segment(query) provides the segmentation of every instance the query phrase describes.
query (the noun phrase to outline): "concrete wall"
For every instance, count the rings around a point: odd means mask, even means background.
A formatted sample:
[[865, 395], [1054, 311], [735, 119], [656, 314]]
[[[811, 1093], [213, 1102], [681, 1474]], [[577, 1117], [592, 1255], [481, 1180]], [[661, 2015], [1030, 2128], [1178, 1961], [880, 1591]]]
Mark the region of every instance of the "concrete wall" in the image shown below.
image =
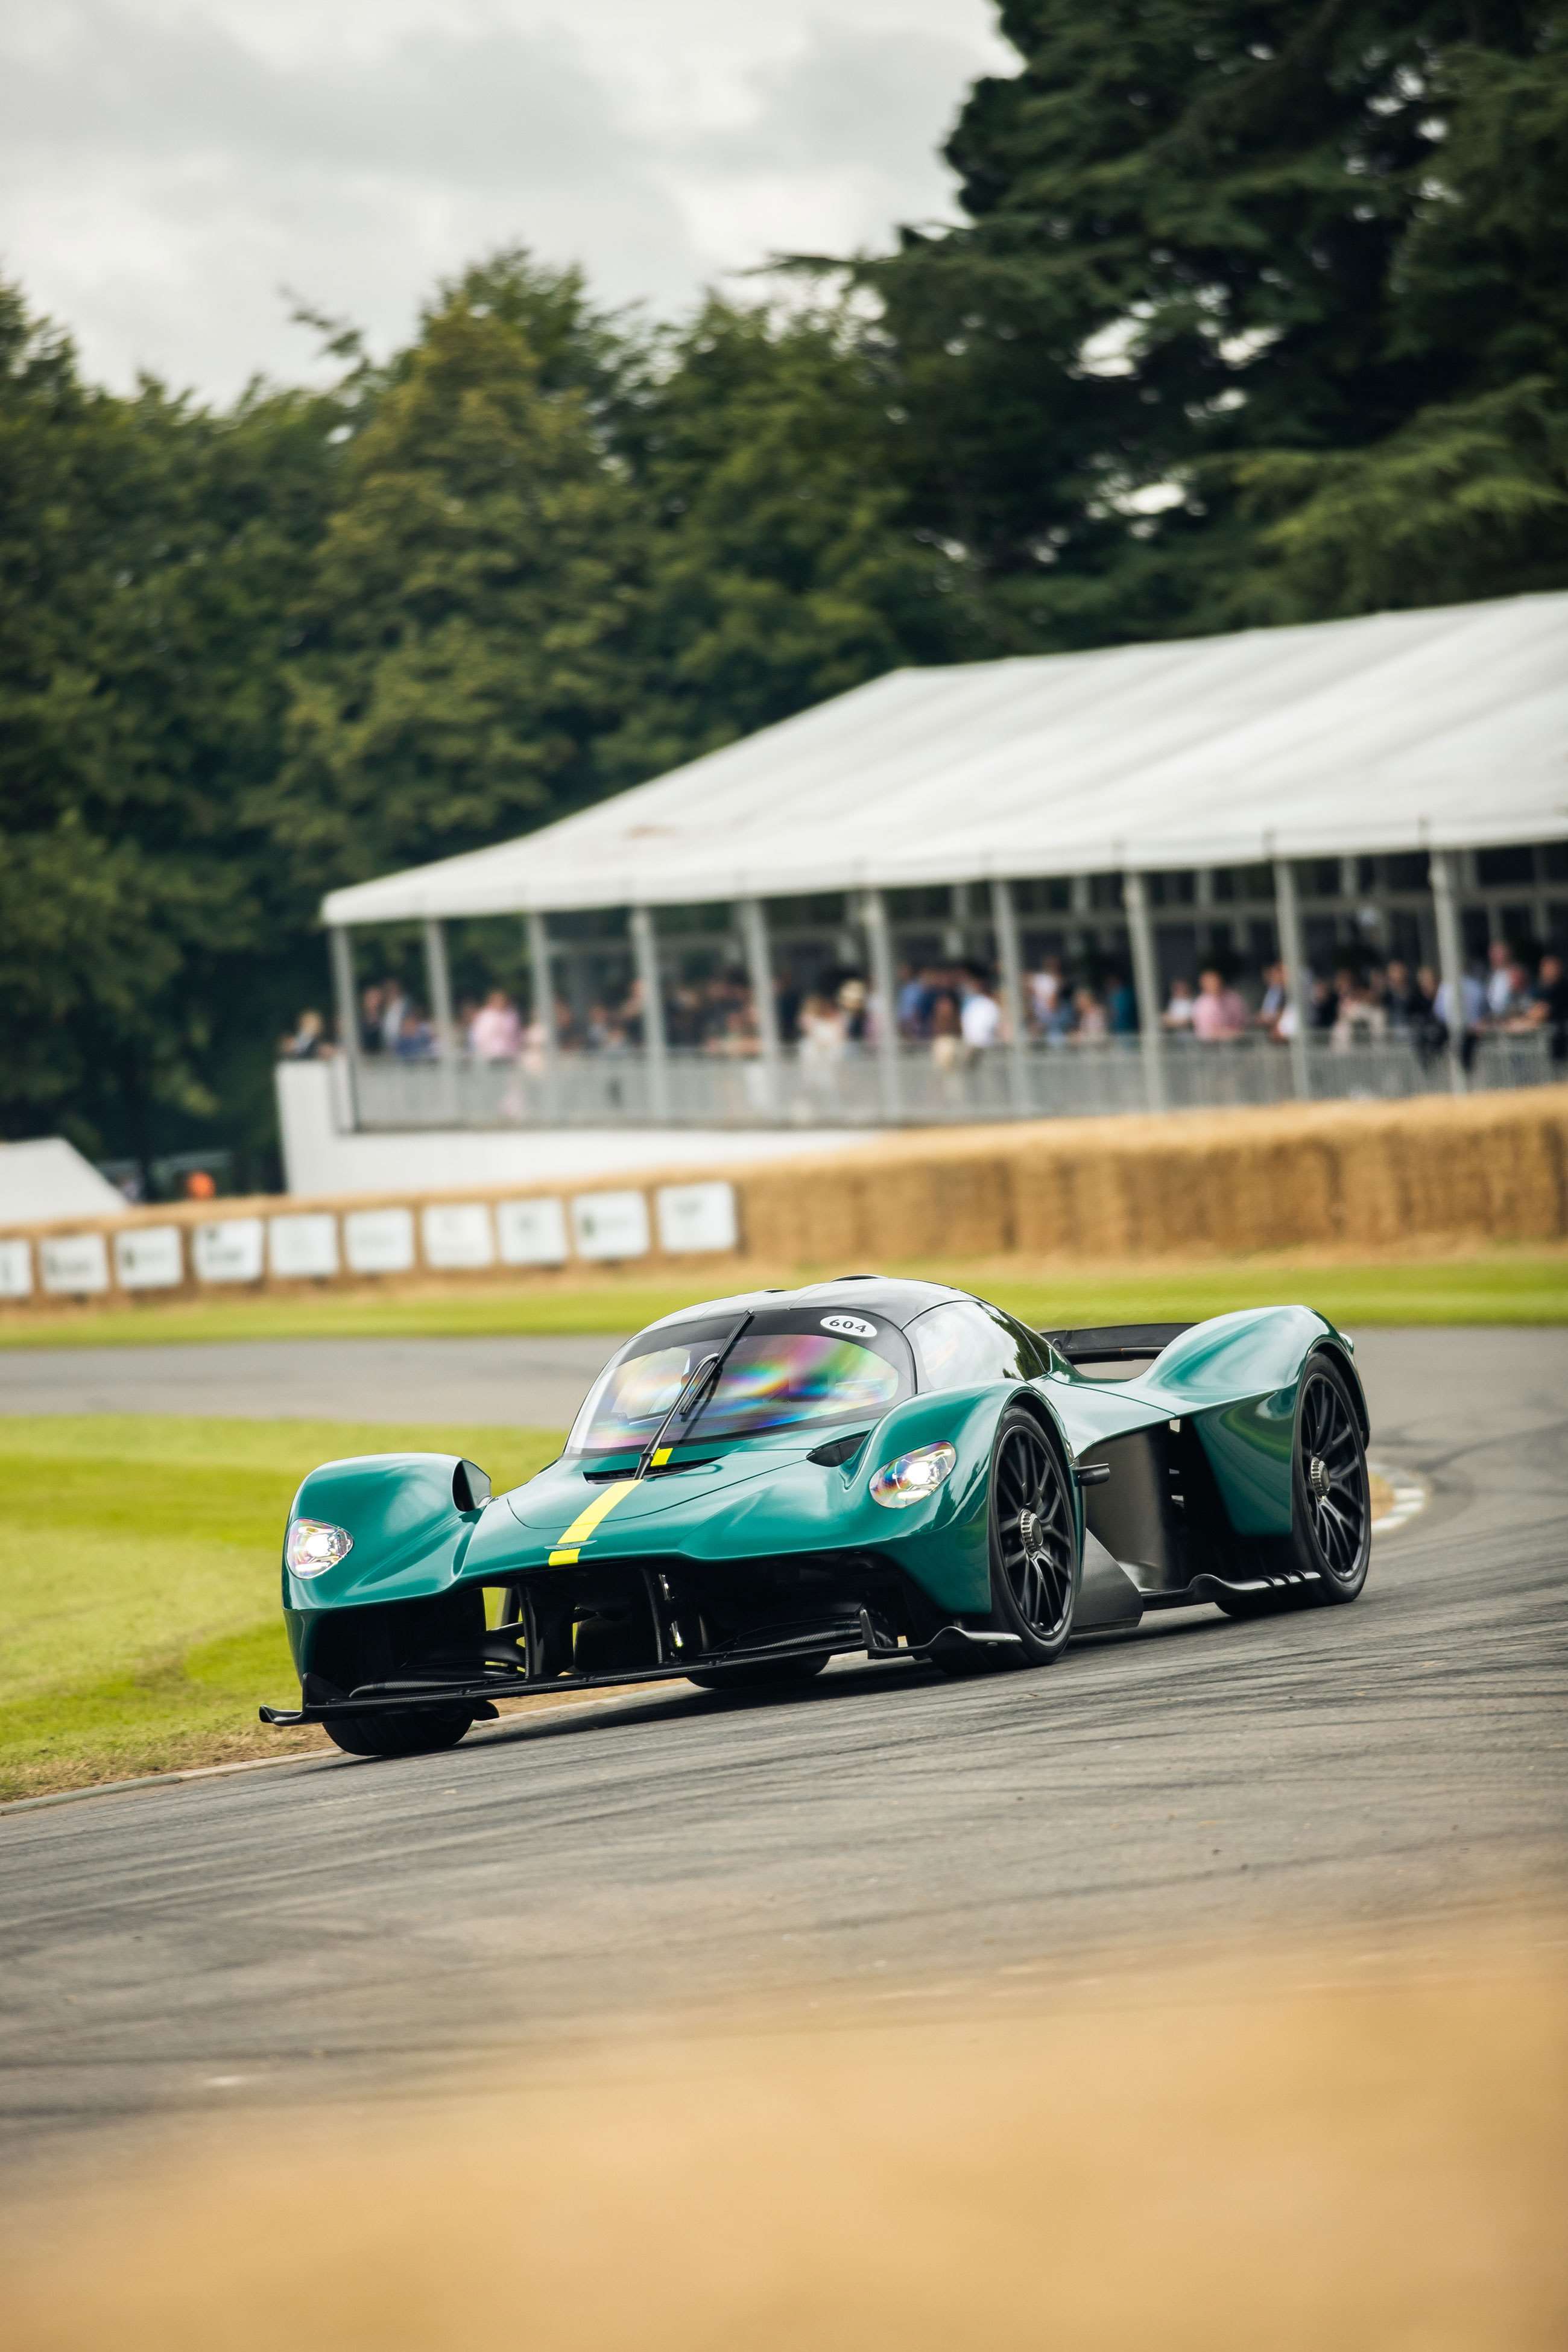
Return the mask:
[[678, 1155], [682, 1162], [719, 1170], [793, 1157], [804, 1150], [850, 1150], [875, 1140], [837, 1130], [653, 1130], [634, 1128], [354, 1132], [349, 1125], [342, 1060], [278, 1065], [276, 1086], [286, 1185], [289, 1193], [316, 1199], [396, 1192], [413, 1195], [450, 1192], [467, 1187], [533, 1186], [598, 1180], [647, 1169], [652, 1161]]

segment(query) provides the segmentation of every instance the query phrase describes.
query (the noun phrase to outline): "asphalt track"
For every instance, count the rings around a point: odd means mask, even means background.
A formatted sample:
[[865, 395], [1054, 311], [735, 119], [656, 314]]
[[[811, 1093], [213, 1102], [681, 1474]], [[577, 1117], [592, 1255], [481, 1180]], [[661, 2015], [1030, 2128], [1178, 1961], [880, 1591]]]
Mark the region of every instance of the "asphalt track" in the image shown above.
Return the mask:
[[237, 2102], [301, 2116], [313, 2099], [444, 2079], [500, 2048], [554, 2053], [582, 2037], [805, 1983], [873, 1995], [972, 2001], [992, 1989], [1276, 1927], [1365, 1933], [1564, 1893], [1568, 1853], [1568, 1332], [1419, 1331], [1364, 1336], [1377, 1455], [1429, 1481], [1429, 1507], [1379, 1545], [1359, 1604], [1242, 1625], [1205, 1610], [1078, 1645], [1056, 1669], [952, 1685], [906, 1666], [837, 1670], [804, 1695], [749, 1705], [689, 1691], [511, 1716], [447, 1756], [384, 1764], [326, 1759], [5, 1813], [0, 1819], [0, 2162], [105, 2152], [139, 2122]]

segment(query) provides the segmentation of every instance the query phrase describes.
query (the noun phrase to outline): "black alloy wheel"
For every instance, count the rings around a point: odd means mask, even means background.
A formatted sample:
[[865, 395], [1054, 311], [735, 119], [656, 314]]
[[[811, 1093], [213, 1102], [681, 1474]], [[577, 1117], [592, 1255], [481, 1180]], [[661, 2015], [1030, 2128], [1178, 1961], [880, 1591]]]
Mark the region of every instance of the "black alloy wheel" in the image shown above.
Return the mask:
[[1018, 1636], [1004, 1655], [1033, 1666], [1050, 1663], [1059, 1656], [1070, 1635], [1076, 1600], [1079, 1541], [1068, 1474], [1061, 1451], [1032, 1412], [1011, 1406], [1003, 1414], [994, 1444], [990, 1486], [990, 1538], [994, 1628]]
[[1372, 1510], [1365, 1448], [1359, 1419], [1345, 1381], [1327, 1358], [1311, 1359], [1302, 1378], [1296, 1419], [1293, 1532], [1303, 1564], [1318, 1570], [1318, 1581], [1307, 1589], [1310, 1599], [1331, 1604], [1354, 1601], [1364, 1584], [1370, 1556]]
[[1347, 1381], [1330, 1355], [1321, 1352], [1310, 1359], [1299, 1384], [1292, 1449], [1292, 1523], [1289, 1536], [1254, 1542], [1244, 1575], [1282, 1580], [1215, 1594], [1219, 1607], [1230, 1617], [1254, 1619], [1309, 1606], [1341, 1604], [1355, 1600], [1364, 1584], [1370, 1553], [1371, 1495], [1361, 1421]]

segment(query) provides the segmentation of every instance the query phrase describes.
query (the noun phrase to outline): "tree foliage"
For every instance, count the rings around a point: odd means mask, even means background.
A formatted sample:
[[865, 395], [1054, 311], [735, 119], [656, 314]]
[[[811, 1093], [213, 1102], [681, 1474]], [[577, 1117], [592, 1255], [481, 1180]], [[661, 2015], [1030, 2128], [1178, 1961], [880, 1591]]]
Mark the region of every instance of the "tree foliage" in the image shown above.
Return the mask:
[[0, 289], [0, 961], [10, 1019], [0, 1117], [12, 1133], [62, 1121], [87, 1144], [141, 1152], [224, 1105], [233, 1119], [267, 1082], [257, 1013], [283, 985], [279, 915], [297, 939], [300, 910], [278, 908], [263, 835], [245, 818], [245, 799], [276, 762], [292, 604], [329, 509], [330, 452], [325, 404], [294, 393], [247, 396], [226, 416], [211, 416], [149, 384], [123, 400], [82, 386], [68, 341], [30, 317], [14, 290]]
[[910, 419], [905, 463], [923, 527], [960, 541], [1026, 635], [1047, 644], [1224, 626], [1496, 593], [1567, 577], [1563, 425], [1568, 367], [1561, 259], [1568, 158], [1563, 11], [1511, 0], [1004, 0], [1002, 18], [1023, 70], [977, 86], [949, 143], [969, 220], [951, 234], [905, 232], [899, 251], [854, 272], [884, 306], [880, 341]]
[[597, 782], [593, 747], [616, 721], [632, 658], [647, 534], [624, 471], [607, 463], [585, 387], [552, 380], [520, 321], [459, 287], [426, 318], [419, 343], [345, 451], [336, 504], [315, 551], [300, 610], [303, 637], [289, 674], [285, 765], [264, 812], [304, 880], [325, 883], [475, 845], [591, 794]]

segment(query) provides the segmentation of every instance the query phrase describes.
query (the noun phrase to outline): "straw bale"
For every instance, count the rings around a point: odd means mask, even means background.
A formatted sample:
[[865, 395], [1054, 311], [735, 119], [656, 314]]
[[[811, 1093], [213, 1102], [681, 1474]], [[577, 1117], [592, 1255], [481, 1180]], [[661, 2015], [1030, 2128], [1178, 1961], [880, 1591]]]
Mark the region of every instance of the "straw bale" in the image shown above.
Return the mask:
[[[1512, 1093], [1036, 1122], [883, 1134], [837, 1149], [723, 1172], [737, 1192], [742, 1253], [772, 1265], [856, 1271], [907, 1261], [1078, 1255], [1099, 1261], [1212, 1255], [1328, 1245], [1374, 1251], [1407, 1242], [1544, 1241], [1568, 1236], [1568, 1085]], [[184, 1227], [237, 1217], [584, 1193], [710, 1178], [719, 1171], [686, 1162], [576, 1182], [476, 1186], [426, 1195], [387, 1192], [326, 1199], [260, 1198], [154, 1205], [108, 1219], [54, 1219], [7, 1230], [34, 1237], [173, 1223]], [[165, 1300], [200, 1290], [187, 1264], [184, 1280]], [[313, 1288], [363, 1281], [346, 1268]], [[399, 1288], [410, 1276], [375, 1276], [379, 1287]], [[103, 1305], [129, 1303], [113, 1280]], [[255, 1288], [297, 1288], [269, 1275]], [[646, 1264], [671, 1264], [656, 1244]], [[58, 1303], [36, 1294], [30, 1309]]]
[[746, 1171], [735, 1179], [742, 1203], [742, 1230], [746, 1247], [755, 1256], [785, 1264], [815, 1265], [852, 1261], [857, 1256], [861, 1201], [848, 1160], [823, 1168], [810, 1162], [785, 1163]]
[[931, 1255], [980, 1256], [1005, 1253], [1014, 1247], [1013, 1190], [1009, 1165], [1000, 1155], [991, 1152], [961, 1159], [946, 1156], [921, 1160], [902, 1158], [885, 1169], [873, 1164], [861, 1168], [857, 1187], [861, 1204], [860, 1233], [862, 1244], [890, 1262]]

